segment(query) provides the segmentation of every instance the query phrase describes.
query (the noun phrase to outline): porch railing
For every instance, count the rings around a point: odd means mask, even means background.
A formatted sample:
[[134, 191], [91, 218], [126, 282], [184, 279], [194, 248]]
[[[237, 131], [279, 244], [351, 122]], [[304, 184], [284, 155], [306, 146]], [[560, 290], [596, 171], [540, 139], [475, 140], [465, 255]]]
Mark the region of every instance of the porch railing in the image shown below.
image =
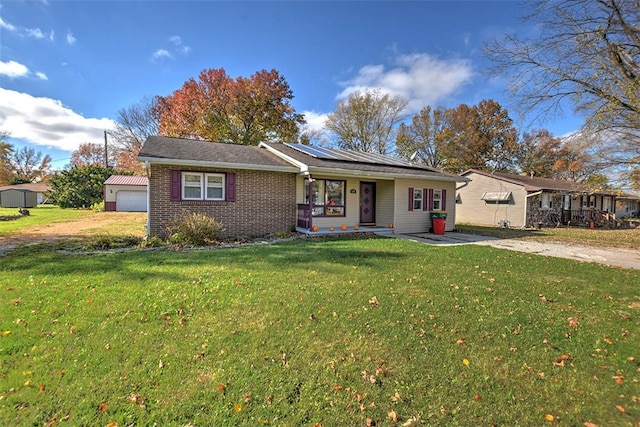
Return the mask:
[[586, 224], [592, 221], [599, 226], [605, 226], [616, 222], [616, 214], [605, 212], [593, 209], [579, 209], [573, 210], [562, 210], [562, 224]]
[[297, 226], [302, 228], [311, 229], [312, 227], [312, 212], [308, 204], [297, 204]]

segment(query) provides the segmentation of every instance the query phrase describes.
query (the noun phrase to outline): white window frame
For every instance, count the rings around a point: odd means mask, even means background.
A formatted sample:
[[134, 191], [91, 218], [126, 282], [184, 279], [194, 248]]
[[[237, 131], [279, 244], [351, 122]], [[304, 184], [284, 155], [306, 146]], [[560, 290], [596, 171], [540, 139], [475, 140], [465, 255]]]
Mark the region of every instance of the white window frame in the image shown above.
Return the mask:
[[424, 189], [422, 188], [414, 188], [413, 191], [413, 210], [415, 211], [419, 211], [423, 210], [424, 206]]
[[553, 205], [553, 199], [552, 194], [548, 193], [544, 193], [542, 194], [541, 195], [541, 209], [545, 210], [552, 209]]
[[435, 211], [439, 211], [443, 210], [442, 203], [442, 190], [440, 189], [434, 189], [433, 194], [433, 210]]
[[[199, 172], [183, 171], [181, 179], [181, 192], [182, 200], [195, 200], [218, 201], [224, 201], [226, 196], [225, 192], [226, 186], [226, 175], [223, 173], [207, 173]], [[200, 193], [198, 197], [187, 197], [186, 192], [186, 177], [189, 175], [199, 177], [199, 185]], [[211, 198], [207, 196], [207, 188], [221, 188], [221, 197], [213, 197]], [[217, 186], [209, 186], [208, 177], [217, 177], [221, 178], [221, 187]]]

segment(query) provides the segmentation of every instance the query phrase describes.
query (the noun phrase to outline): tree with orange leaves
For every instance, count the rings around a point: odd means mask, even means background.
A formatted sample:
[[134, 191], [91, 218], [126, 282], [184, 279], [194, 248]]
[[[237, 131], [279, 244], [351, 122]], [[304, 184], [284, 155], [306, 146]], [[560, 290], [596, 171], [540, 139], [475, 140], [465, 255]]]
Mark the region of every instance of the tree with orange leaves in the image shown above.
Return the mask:
[[298, 133], [298, 126], [305, 123], [303, 116], [296, 113], [290, 102], [293, 94], [284, 78], [275, 70], [257, 72], [248, 78], [239, 77], [235, 80], [227, 75], [224, 69], [206, 69], [201, 72], [197, 80], [190, 78], [182, 87], [166, 97], [159, 97], [156, 107], [160, 134], [172, 137], [191, 138], [246, 145], [256, 145], [261, 142], [296, 141]]

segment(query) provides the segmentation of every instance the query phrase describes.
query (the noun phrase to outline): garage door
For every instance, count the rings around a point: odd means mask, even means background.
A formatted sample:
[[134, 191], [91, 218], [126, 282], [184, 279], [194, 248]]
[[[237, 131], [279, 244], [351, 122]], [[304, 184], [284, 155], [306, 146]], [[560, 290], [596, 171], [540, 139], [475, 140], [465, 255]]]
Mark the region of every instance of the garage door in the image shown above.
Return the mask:
[[147, 210], [147, 197], [146, 192], [140, 191], [118, 191], [116, 198], [116, 211], [143, 212]]

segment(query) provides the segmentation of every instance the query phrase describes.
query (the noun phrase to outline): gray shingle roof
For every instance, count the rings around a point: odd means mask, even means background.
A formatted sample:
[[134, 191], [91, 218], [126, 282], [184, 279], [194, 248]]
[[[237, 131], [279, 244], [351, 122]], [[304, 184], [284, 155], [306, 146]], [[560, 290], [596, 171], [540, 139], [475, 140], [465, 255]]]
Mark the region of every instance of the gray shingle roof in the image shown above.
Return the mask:
[[519, 175], [517, 174], [494, 172], [474, 169], [470, 169], [460, 174], [465, 176], [470, 173], [474, 173], [498, 179], [503, 181], [521, 185], [529, 192], [544, 190], [551, 191], [556, 191], [582, 193], [592, 193], [589, 187], [584, 184], [575, 182], [551, 179], [526, 175]]
[[296, 172], [302, 172], [301, 168], [282, 158], [280, 154], [307, 166], [310, 173], [325, 173], [329, 172], [367, 176], [410, 177], [462, 182], [467, 180], [459, 175], [446, 173], [419, 165], [406, 165], [376, 164], [368, 162], [323, 159], [314, 157], [281, 143], [262, 143], [262, 147], [227, 144], [204, 141], [152, 136], [145, 141], [138, 156], [138, 160], [154, 163], [195, 164], [244, 169], [260, 169]]
[[296, 172], [298, 170], [287, 162], [271, 154], [265, 149], [254, 146], [247, 146], [167, 137], [151, 136], [144, 143], [138, 156], [138, 160], [156, 163], [195, 164], [218, 166], [234, 167], [242, 169], [266, 169]]

